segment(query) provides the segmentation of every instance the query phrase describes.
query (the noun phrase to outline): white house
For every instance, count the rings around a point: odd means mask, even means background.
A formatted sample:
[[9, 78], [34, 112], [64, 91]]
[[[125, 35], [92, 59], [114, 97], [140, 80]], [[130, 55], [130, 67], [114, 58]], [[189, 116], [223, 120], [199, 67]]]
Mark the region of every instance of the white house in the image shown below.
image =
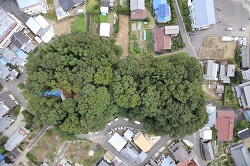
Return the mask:
[[208, 60], [207, 62], [205, 75], [204, 78], [204, 79], [209, 80], [218, 80], [218, 76], [219, 64], [212, 62], [214, 61]]
[[21, 11], [22, 11], [28, 14], [29, 15], [34, 15], [42, 13], [47, 13], [48, 9], [48, 6], [46, 0], [17, 0], [17, 3]]
[[2, 8], [0, 6], [0, 50], [6, 47], [11, 43], [11, 39], [13, 35], [17, 32], [21, 31], [24, 27], [20, 21], [13, 15], [7, 12]]
[[110, 35], [110, 24], [108, 23], [100, 23], [100, 34], [99, 32], [100, 37], [107, 37], [107, 39]]

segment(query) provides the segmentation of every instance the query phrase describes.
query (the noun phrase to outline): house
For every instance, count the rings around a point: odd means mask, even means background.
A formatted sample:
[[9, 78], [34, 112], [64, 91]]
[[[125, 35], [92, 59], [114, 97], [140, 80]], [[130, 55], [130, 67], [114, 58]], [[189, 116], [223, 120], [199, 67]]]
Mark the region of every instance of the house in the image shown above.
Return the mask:
[[238, 166], [249, 166], [250, 164], [250, 154], [248, 150], [243, 143], [241, 144], [240, 144], [236, 146], [230, 148], [230, 152], [234, 161], [235, 165]]
[[204, 74], [204, 79], [209, 80], [218, 80], [217, 74], [218, 75], [219, 64], [212, 62], [214, 61], [208, 60], [206, 65], [205, 76]]
[[167, 159], [164, 155], [163, 158], [159, 164], [159, 166], [176, 166], [175, 162], [168, 154]]
[[171, 20], [171, 16], [170, 7], [167, 2], [166, 0], [153, 0], [153, 7], [155, 15], [157, 19], [157, 22], [160, 23], [165, 23]]
[[110, 24], [108, 23], [100, 23], [100, 31], [99, 36], [101, 37], [105, 37], [109, 38], [110, 34]]
[[12, 94], [9, 94], [8, 92], [4, 92], [0, 94], [0, 98], [3, 100], [5, 105], [10, 109], [14, 108], [18, 103], [16, 101]]
[[214, 1], [212, 0], [188, 0], [188, 4], [191, 17], [191, 21], [192, 29], [195, 30], [206, 29], [210, 27], [211, 25], [216, 24], [214, 8]]
[[160, 28], [156, 28], [154, 31], [154, 52], [160, 52], [171, 49], [172, 42], [171, 41], [171, 36], [169, 35], [165, 35], [164, 31], [165, 33], [165, 31], [164, 27]]
[[138, 132], [133, 139], [135, 144], [141, 149], [145, 152], [149, 151], [152, 147], [153, 145], [150, 141], [146, 139], [144, 135], [140, 132]]
[[0, 134], [2, 132], [14, 122], [14, 119], [9, 115], [7, 115], [3, 117], [0, 119]]
[[95, 166], [110, 166], [110, 164], [104, 160], [103, 159]]
[[232, 140], [233, 135], [234, 121], [234, 111], [218, 111], [217, 114], [217, 116], [215, 128], [218, 130], [217, 135], [218, 141], [228, 141]]
[[108, 141], [119, 153], [124, 147], [127, 143], [122, 137], [121, 135], [116, 132], [114, 134]]
[[86, 1], [84, 0], [59, 0], [59, 2], [61, 6], [64, 11], [67, 11], [80, 5], [84, 2]]
[[20, 31], [24, 28], [21, 22], [13, 15], [7, 12], [2, 8], [0, 6], [0, 26], [1, 24], [0, 33], [0, 50], [6, 47], [11, 43], [11, 39], [12, 37], [15, 33]]
[[3, 100], [0, 99], [0, 119], [10, 110], [5, 104]]
[[56, 11], [56, 15], [58, 20], [60, 20], [69, 16], [71, 15], [66, 11], [64, 11], [62, 7], [58, 7], [55, 11]]
[[135, 149], [130, 145], [129, 144], [125, 147], [127, 148], [122, 149], [121, 154], [121, 155], [125, 157], [132, 162], [140, 163], [144, 161], [147, 156], [147, 154], [143, 151], [140, 152], [142, 153], [138, 153], [136, 149]]
[[243, 108], [250, 108], [250, 81], [249, 81], [247, 82], [246, 82], [237, 86], [235, 86], [235, 89], [237, 97], [240, 99], [241, 104]]
[[199, 166], [195, 160], [192, 160], [191, 162], [186, 165], [188, 166]]
[[209, 141], [204, 142], [202, 143], [203, 149], [205, 156], [206, 160], [213, 160], [214, 158], [214, 154], [211, 142]]
[[43, 16], [39, 15], [35, 17], [30, 17], [25, 23], [32, 32], [36, 35], [40, 37], [42, 41], [46, 43], [50, 42], [52, 38], [53, 38], [55, 34], [52, 26], [47, 22]]
[[29, 1], [25, 0], [17, 0], [17, 4], [18, 4], [20, 10], [28, 14], [29, 15], [34, 15], [42, 13], [47, 13], [48, 9], [49, 10], [46, 0], [27, 0]]
[[213, 127], [214, 126], [216, 122], [216, 118], [217, 112], [216, 107], [212, 106], [213, 105], [209, 105], [207, 106], [206, 107], [206, 112], [207, 112], [209, 116], [209, 120], [208, 124], [205, 125], [205, 127]]
[[21, 31], [18, 32], [14, 33], [14, 34], [11, 39], [12, 44], [18, 48], [16, 49], [19, 49], [24, 48], [25, 44], [29, 43], [27, 42], [30, 41], [29, 37], [26, 35]]
[[243, 140], [246, 139], [250, 137], [250, 129], [248, 128], [243, 130], [242, 130], [238, 132], [238, 135], [242, 141]]
[[[4, 66], [1, 62], [0, 65], [0, 78], [2, 79], [6, 79], [10, 74], [10, 72], [6, 66]], [[3, 58], [2, 57], [2, 59], [3, 59]]]
[[244, 44], [241, 48], [241, 55], [242, 59], [241, 64], [242, 68], [249, 68], [250, 66], [250, 61], [249, 46], [248, 45], [244, 46]]
[[127, 140], [131, 141], [133, 136], [134, 136], [134, 133], [129, 129], [127, 129], [123, 135], [123, 137], [126, 141]]
[[176, 36], [179, 34], [179, 26], [177, 25], [173, 25], [171, 26], [165, 26], [165, 35]]
[[200, 137], [204, 140], [211, 140], [212, 138], [212, 130], [210, 130], [210, 127], [204, 127], [204, 128], [200, 130]]
[[143, 20], [147, 18], [147, 8], [145, 6], [145, 0], [130, 0], [130, 19], [133, 20]]
[[107, 7], [102, 7], [101, 5], [100, 10], [101, 14], [105, 16], [108, 14], [109, 10], [109, 8]]
[[224, 92], [224, 85], [216, 85], [216, 95], [221, 96]]
[[5, 48], [3, 48], [0, 52], [1, 56], [2, 54], [2, 58], [3, 58], [10, 64], [14, 66], [24, 66], [24, 65], [26, 62], [27, 61], [23, 59], [17, 55], [11, 50], [7, 47]]
[[220, 79], [221, 79], [223, 83], [230, 83], [230, 77], [234, 77], [235, 75], [235, 70], [236, 66], [232, 64], [227, 64], [227, 62], [225, 61], [221, 61], [220, 66]]
[[27, 130], [23, 127], [22, 127], [18, 129], [8, 140], [4, 145], [4, 146], [7, 151], [11, 151], [19, 145], [28, 135], [28, 130]]
[[243, 113], [248, 123], [250, 123], [250, 110], [245, 110]]
[[244, 80], [250, 80], [250, 69], [243, 71], [242, 72], [242, 76]]

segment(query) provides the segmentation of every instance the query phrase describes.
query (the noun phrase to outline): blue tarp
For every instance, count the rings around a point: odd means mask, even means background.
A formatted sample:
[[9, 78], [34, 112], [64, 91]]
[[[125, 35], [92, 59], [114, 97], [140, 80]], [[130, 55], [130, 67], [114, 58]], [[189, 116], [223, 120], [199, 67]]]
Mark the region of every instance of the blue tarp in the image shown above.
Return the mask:
[[166, 4], [167, 3], [166, 0], [153, 0], [153, 9], [156, 10], [154, 9], [159, 9], [159, 6], [162, 4]]
[[21, 50], [18, 50], [16, 53], [16, 55], [20, 57], [21, 59], [26, 60], [26, 59], [28, 55]]
[[52, 96], [53, 95], [59, 97], [57, 98], [61, 98], [61, 91], [55, 90], [50, 92], [49, 91], [45, 92], [44, 95], [45, 96]]
[[163, 23], [167, 22], [171, 20], [171, 17], [170, 8], [166, 1], [167, 0], [153, 0], [153, 6], [155, 14], [157, 17], [157, 22], [162, 23]]
[[0, 160], [1, 162], [4, 158], [4, 157], [1, 153], [0, 155]]
[[102, 12], [100, 13], [104, 16], [108, 15], [106, 14], [108, 13]]
[[8, 62], [2, 57], [1, 59], [0, 57], [0, 63], [1, 63], [5, 66]]

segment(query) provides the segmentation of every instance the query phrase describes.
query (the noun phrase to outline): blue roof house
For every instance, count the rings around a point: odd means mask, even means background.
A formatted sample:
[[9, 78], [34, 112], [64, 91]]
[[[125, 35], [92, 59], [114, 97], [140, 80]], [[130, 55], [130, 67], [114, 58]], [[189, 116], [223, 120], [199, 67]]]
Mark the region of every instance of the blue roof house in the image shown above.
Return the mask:
[[153, 0], [153, 7], [155, 14], [157, 18], [157, 22], [160, 23], [165, 23], [171, 20], [171, 16], [170, 7], [167, 3], [166, 0]]

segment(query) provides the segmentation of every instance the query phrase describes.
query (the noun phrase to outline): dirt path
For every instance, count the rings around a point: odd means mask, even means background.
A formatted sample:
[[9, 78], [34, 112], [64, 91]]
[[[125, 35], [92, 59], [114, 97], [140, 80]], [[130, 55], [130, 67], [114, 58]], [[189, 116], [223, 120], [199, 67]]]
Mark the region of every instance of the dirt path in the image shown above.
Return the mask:
[[77, 16], [73, 16], [75, 17], [66, 18], [61, 21], [58, 22], [53, 25], [53, 26], [55, 33], [56, 36], [61, 36], [59, 35], [70, 33], [71, 26], [71, 22], [77, 18]]
[[118, 35], [116, 40], [116, 44], [120, 45], [122, 47], [123, 51], [122, 56], [121, 54], [121, 58], [125, 58], [127, 57], [129, 53], [128, 54], [129, 40], [129, 16], [127, 15], [120, 15], [119, 18], [119, 30]]

